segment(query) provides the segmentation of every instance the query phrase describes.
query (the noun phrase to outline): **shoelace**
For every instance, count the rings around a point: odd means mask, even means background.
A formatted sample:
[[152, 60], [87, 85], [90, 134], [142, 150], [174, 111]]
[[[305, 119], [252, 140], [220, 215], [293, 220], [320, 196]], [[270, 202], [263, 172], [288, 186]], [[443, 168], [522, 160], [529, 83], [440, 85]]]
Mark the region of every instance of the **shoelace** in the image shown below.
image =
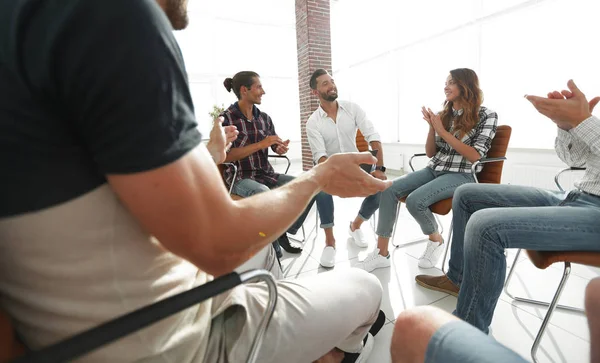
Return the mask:
[[379, 250], [377, 249], [375, 250], [367, 256], [363, 262], [363, 263], [367, 263], [372, 261], [376, 259], [377, 258], [379, 254]]
[[426, 249], [421, 256], [420, 259], [423, 259], [425, 256], [433, 254], [435, 247], [433, 242], [428, 242]]

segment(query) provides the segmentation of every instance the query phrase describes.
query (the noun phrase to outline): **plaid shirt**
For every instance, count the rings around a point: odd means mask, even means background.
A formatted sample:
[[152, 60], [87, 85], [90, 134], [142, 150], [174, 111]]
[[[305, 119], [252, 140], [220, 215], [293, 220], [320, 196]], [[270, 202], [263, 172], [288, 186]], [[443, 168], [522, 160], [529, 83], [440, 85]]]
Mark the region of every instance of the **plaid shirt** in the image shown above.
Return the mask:
[[[253, 119], [249, 121], [241, 111], [237, 102], [236, 102], [220, 115], [224, 117], [223, 126], [234, 125], [239, 132], [238, 138], [232, 142], [232, 148], [239, 147], [244, 147], [259, 142], [268, 136], [272, 135], [276, 135], [273, 123], [270, 117], [266, 113], [262, 112], [255, 106], [252, 107]], [[236, 181], [249, 178], [254, 180], [271, 188], [277, 183], [278, 175], [274, 170], [268, 159], [268, 149], [266, 148], [258, 151], [241, 160], [231, 162], [237, 166], [238, 170]], [[233, 181], [233, 168], [228, 166], [224, 174], [224, 180], [229, 187]]]
[[560, 159], [571, 167], [586, 167], [585, 173], [582, 179], [575, 183], [575, 187], [584, 192], [598, 196], [600, 196], [600, 157], [595, 151], [600, 148], [600, 119], [594, 116], [591, 116], [576, 127], [568, 131], [558, 129], [558, 134], [555, 143], [555, 149]]
[[[482, 159], [486, 156], [496, 132], [498, 118], [497, 113], [482, 106], [479, 111], [479, 123], [461, 139], [463, 143], [477, 149]], [[466, 173], [470, 173], [472, 164], [463, 156], [455, 150], [442, 138], [436, 134], [435, 139], [437, 152], [430, 160], [427, 166], [437, 171], [445, 171]], [[454, 117], [462, 114], [462, 110], [454, 111]], [[476, 172], [482, 171], [483, 165], [478, 165]], [[453, 133], [454, 124], [448, 132]]]

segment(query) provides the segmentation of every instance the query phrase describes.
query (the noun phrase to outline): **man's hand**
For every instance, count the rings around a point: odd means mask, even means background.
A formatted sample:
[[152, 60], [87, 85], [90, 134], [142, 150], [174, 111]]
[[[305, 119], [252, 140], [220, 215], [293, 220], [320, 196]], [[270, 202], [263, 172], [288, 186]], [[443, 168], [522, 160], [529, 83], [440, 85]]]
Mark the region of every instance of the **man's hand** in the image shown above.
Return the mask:
[[210, 133], [210, 139], [206, 146], [214, 162], [217, 164], [223, 163], [226, 157], [226, 152], [230, 147], [232, 141], [236, 139], [239, 133], [235, 126], [229, 126], [223, 127], [222, 124], [225, 118], [219, 117], [213, 121], [213, 126]]
[[361, 164], [375, 164], [378, 160], [366, 151], [362, 153], [346, 153], [333, 155], [324, 162], [314, 167], [315, 178], [322, 190], [329, 194], [344, 197], [365, 197], [387, 189], [393, 182], [380, 180], [365, 172], [358, 166]]
[[283, 142], [283, 143], [276, 146], [275, 151], [278, 155], [283, 155], [287, 153], [289, 149], [288, 144], [289, 146], [290, 141], [289, 139]]
[[387, 180], [387, 177], [385, 173], [380, 170], [376, 170], [372, 172], [371, 175], [376, 178], [384, 181]]
[[548, 98], [526, 95], [525, 98], [530, 101], [539, 112], [552, 120], [560, 128], [567, 131], [577, 126], [583, 121], [591, 116], [591, 113], [600, 100], [600, 97], [596, 97], [588, 102], [585, 95], [579, 89], [571, 79], [567, 84], [569, 89], [561, 92], [555, 91], [548, 93]]
[[279, 145], [283, 145], [283, 141], [279, 136], [275, 135], [270, 135], [260, 141], [262, 148], [267, 148], [275, 144]]

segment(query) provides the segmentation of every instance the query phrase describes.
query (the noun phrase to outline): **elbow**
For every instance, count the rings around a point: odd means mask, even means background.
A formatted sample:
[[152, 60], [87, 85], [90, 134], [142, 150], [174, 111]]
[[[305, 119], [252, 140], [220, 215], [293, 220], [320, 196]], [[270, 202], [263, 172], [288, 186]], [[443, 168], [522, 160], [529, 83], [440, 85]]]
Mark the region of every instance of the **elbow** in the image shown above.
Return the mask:
[[[222, 248], [219, 248], [220, 244], [199, 243], [196, 241], [188, 244], [187, 252], [179, 255], [192, 263], [201, 270], [213, 276], [220, 276], [233, 271], [233, 270], [244, 262], [244, 258], [241, 256], [230, 251], [226, 251]], [[202, 236], [202, 241], [214, 241], [225, 242], [223, 237], [219, 238], [219, 236]]]
[[483, 158], [483, 156], [478, 150], [474, 149], [469, 152], [467, 156], [466, 154], [465, 157], [470, 163], [474, 163], [482, 158]]

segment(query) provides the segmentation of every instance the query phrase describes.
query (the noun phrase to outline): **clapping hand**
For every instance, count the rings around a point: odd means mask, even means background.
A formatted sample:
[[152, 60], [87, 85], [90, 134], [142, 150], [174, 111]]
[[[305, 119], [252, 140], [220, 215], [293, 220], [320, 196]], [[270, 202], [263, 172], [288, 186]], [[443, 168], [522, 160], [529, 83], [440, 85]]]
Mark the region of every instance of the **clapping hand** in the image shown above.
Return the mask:
[[289, 149], [288, 144], [289, 146], [290, 141], [289, 139], [285, 141], [284, 141], [276, 146], [275, 151], [278, 155], [283, 155], [287, 153]]
[[548, 92], [547, 98], [536, 96], [526, 95], [525, 98], [530, 101], [539, 112], [549, 118], [560, 128], [564, 130], [569, 130], [578, 126], [581, 122], [590, 117], [593, 110], [600, 100], [600, 97], [596, 97], [588, 102], [586, 97], [583, 93], [576, 85], [573, 80], [569, 80], [567, 84], [569, 90]]

